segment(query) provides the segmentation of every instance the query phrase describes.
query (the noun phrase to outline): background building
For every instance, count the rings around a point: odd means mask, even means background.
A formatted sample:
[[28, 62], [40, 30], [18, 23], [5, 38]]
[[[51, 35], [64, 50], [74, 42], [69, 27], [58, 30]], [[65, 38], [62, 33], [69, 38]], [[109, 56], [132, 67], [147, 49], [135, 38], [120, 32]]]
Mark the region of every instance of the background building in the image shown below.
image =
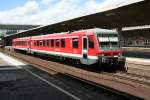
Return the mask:
[[40, 26], [38, 25], [19, 25], [15, 24], [17, 25], [13, 24], [0, 24], [0, 45], [4, 44], [3, 43], [4, 38], [3, 37], [7, 35], [13, 34], [19, 32], [33, 28]]

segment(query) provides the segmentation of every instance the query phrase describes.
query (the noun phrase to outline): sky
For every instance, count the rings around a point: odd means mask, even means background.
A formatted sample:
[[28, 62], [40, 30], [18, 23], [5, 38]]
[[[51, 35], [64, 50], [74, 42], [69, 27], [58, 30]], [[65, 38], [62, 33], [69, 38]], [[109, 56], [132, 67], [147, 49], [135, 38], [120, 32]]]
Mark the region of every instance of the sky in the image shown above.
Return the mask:
[[82, 16], [88, 15], [94, 13], [101, 12], [106, 10], [115, 8], [132, 3], [136, 1], [144, 1], [142, 0], [0, 0], [0, 24], [25, 24], [40, 25], [44, 25], [51, 24], [67, 20]]

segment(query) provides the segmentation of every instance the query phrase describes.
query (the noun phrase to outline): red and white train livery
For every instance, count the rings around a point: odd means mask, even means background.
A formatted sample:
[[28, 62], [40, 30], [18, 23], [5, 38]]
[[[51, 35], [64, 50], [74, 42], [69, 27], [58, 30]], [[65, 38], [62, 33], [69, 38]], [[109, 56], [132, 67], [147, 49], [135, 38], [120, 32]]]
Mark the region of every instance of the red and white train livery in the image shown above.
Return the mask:
[[106, 63], [111, 64], [124, 65], [125, 63], [125, 59], [122, 55], [122, 51], [119, 45], [118, 40], [118, 34], [116, 31], [103, 29], [97, 28], [93, 28], [95, 29], [90, 29], [72, 32], [57, 33], [53, 34], [44, 35], [27, 37], [13, 39], [12, 46], [15, 50], [23, 50], [28, 52], [29, 53], [38, 53], [51, 55], [59, 57], [65, 59], [73, 59], [78, 60], [83, 64], [92, 65], [90, 64], [101, 63]]

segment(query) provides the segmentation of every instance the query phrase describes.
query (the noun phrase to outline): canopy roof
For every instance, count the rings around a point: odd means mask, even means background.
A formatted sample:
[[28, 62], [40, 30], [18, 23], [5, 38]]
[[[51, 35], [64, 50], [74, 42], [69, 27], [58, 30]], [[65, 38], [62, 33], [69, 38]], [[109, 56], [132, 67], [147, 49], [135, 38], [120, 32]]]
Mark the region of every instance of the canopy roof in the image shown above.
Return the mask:
[[149, 21], [150, 15], [149, 11], [150, 9], [150, 1], [148, 0], [141, 0], [141, 1], [127, 5], [109, 10], [88, 15], [65, 21], [53, 24], [42, 26], [36, 28], [30, 29], [26, 31], [20, 32], [6, 37], [21, 37], [34, 35], [45, 34], [55, 33], [62, 32], [77, 30], [84, 29], [88, 29], [97, 27], [98, 28], [103, 28], [107, 29], [114, 28], [118, 28], [134, 26], [146, 25], [150, 25], [150, 19]]

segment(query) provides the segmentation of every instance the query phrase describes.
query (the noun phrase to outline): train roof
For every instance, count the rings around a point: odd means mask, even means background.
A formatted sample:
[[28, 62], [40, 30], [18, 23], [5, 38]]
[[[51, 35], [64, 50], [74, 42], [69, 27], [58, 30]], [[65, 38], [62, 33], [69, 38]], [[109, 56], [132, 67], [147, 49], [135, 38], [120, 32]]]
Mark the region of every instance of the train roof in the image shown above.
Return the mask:
[[112, 29], [106, 29], [98, 28], [94, 28], [92, 29], [80, 30], [81, 31], [93, 32], [98, 33], [113, 34], [117, 34], [118, 32], [116, 30]]
[[[107, 34], [117, 34], [117, 31], [115, 30], [107, 29], [97, 28], [93, 28], [91, 29], [87, 29], [75, 31], [67, 32], [56, 33], [44, 35], [32, 36], [32, 38], [37, 38], [43, 36], [45, 37], [50, 35], [54, 35], [58, 34], [56, 35], [69, 34], [73, 34], [79, 32], [90, 32], [88, 33], [93, 32], [97, 34], [104, 34], [102, 33]], [[20, 38], [16, 38], [17, 40], [20, 39], [29, 39], [29, 37], [24, 37]]]
[[23, 37], [21, 38], [16, 38], [12, 40], [26, 40], [31, 38], [29, 37]]
[[65, 32], [57, 33], [50, 34], [44, 35], [32, 36], [34, 37], [43, 36], [54, 35], [58, 34], [57, 35], [61, 34], [59, 35], [64, 34], [69, 34], [79, 32], [92, 32], [99, 33], [112, 34], [117, 34], [117, 31], [113, 29], [107, 29], [97, 28], [93, 28], [91, 29], [87, 29], [79, 30], [75, 31], [77, 30]]

